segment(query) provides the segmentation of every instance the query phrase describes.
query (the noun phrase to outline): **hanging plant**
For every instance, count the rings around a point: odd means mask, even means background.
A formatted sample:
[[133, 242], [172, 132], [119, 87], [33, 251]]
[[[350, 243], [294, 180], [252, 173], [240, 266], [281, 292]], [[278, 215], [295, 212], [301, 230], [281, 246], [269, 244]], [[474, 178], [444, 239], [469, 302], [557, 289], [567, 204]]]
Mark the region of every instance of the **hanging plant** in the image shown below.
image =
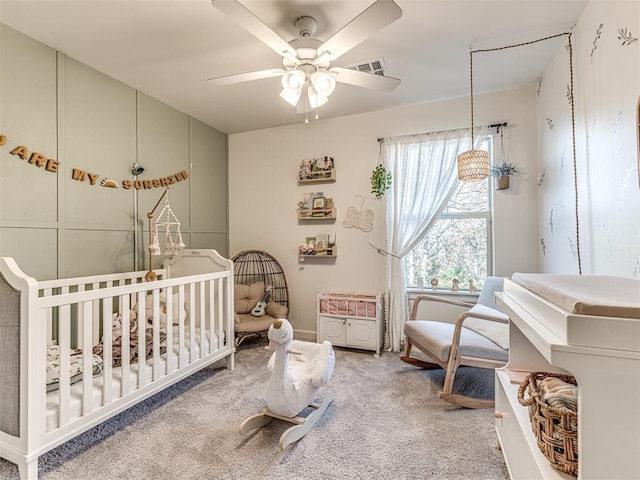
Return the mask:
[[371, 193], [375, 195], [376, 199], [380, 199], [386, 192], [390, 188], [392, 181], [392, 177], [391, 172], [388, 172], [383, 164], [379, 164], [374, 170], [371, 176], [371, 184], [372, 188]]
[[495, 177], [508, 176], [512, 176], [518, 173], [517, 167], [512, 163], [503, 162], [497, 165], [493, 165], [490, 169], [491, 176]]
[[382, 143], [380, 140], [380, 146], [378, 163], [371, 176], [371, 184], [372, 188], [371, 193], [375, 195], [376, 199], [380, 199], [391, 186], [392, 180], [391, 172], [387, 171], [383, 163], [383, 156]]
[[498, 163], [490, 167], [490, 173], [492, 177], [509, 177], [514, 175], [519, 172], [515, 164], [510, 162], [507, 162], [505, 149], [504, 146], [504, 141], [503, 128], [499, 128], [500, 132], [500, 146], [499, 163]]

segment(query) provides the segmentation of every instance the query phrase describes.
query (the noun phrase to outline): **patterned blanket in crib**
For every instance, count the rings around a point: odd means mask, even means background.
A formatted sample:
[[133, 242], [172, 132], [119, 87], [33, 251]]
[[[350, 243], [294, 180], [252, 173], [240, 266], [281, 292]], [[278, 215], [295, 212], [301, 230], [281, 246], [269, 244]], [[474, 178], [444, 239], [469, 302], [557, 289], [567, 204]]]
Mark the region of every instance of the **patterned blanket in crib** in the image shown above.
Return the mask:
[[[122, 316], [119, 314], [114, 314], [112, 325], [112, 366], [117, 367], [122, 365]], [[139, 353], [139, 343], [138, 336], [139, 330], [135, 312], [133, 309], [129, 314], [129, 359], [130, 363], [137, 362]], [[153, 329], [148, 323], [145, 328], [145, 358], [148, 359], [153, 356]], [[166, 330], [161, 328], [159, 334], [160, 354], [166, 353]], [[93, 347], [93, 353], [102, 358], [104, 357], [104, 347], [103, 340]]]

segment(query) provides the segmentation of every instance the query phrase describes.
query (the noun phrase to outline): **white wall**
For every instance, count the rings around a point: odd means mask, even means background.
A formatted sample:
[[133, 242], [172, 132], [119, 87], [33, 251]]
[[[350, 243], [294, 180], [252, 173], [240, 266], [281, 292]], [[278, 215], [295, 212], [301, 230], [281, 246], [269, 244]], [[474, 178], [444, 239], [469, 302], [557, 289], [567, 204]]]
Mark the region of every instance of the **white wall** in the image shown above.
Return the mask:
[[[283, 266], [289, 283], [291, 302], [290, 318], [299, 337], [315, 338], [315, 296], [317, 290], [324, 289], [370, 292], [385, 291], [385, 259], [368, 244], [385, 246], [384, 201], [370, 198], [370, 176], [377, 163], [379, 146], [376, 138], [469, 126], [469, 98], [457, 99], [340, 118], [314, 121], [289, 126], [231, 135], [229, 141], [229, 239], [231, 256], [245, 249], [262, 249], [274, 255]], [[508, 160], [517, 164], [522, 173], [513, 179], [511, 190], [495, 192], [495, 274], [507, 276], [516, 271], [537, 272], [537, 196], [535, 99], [536, 89], [531, 88], [475, 97], [476, 124], [489, 124], [506, 121], [509, 125], [505, 140]], [[296, 215], [297, 203], [308, 191], [321, 191], [333, 198], [338, 210], [338, 219], [331, 225], [300, 224]], [[299, 186], [296, 181], [297, 168], [304, 157], [334, 155], [338, 180], [332, 184]], [[296, 249], [307, 237], [322, 231], [336, 231], [337, 259], [316, 259], [299, 263]], [[374, 230], [368, 234], [356, 229], [348, 229], [342, 226], [348, 206], [361, 207], [361, 196], [365, 197], [364, 208], [375, 211]]]
[[[582, 274], [606, 274], [640, 278], [640, 192], [638, 174], [638, 145], [636, 119], [640, 90], [640, 1], [606, 1], [592, 0], [576, 25], [574, 39], [574, 73], [575, 83], [578, 204]], [[540, 255], [542, 272], [578, 274], [578, 242], [576, 238], [575, 198], [570, 109], [566, 94], [569, 81], [568, 51], [562, 47], [545, 72], [541, 85], [538, 109], [538, 125], [540, 158], [539, 175], [544, 177], [540, 190]], [[621, 29], [636, 39], [627, 43], [622, 38]]]

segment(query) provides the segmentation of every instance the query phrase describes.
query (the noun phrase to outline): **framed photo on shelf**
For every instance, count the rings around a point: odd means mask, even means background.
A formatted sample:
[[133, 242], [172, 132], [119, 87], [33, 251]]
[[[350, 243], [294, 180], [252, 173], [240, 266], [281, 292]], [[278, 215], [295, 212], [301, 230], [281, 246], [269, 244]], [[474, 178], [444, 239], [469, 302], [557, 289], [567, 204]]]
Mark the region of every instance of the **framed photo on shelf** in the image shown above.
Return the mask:
[[313, 210], [322, 210], [326, 209], [326, 197], [314, 197], [313, 200], [312, 206]]
[[325, 250], [328, 248], [329, 244], [329, 235], [330, 234], [321, 232], [316, 235], [316, 249], [319, 250]]

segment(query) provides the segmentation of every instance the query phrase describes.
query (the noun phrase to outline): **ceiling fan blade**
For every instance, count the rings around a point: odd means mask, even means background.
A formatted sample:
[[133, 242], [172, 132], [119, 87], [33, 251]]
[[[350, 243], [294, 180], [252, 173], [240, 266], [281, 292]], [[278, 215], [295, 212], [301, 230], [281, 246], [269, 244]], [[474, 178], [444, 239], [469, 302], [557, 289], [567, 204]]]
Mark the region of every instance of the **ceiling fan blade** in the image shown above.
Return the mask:
[[402, 11], [398, 5], [392, 0], [378, 0], [337, 32], [317, 49], [319, 56], [325, 52], [329, 52], [330, 60], [334, 60], [342, 55], [352, 48], [393, 22], [402, 16]]
[[297, 57], [296, 51], [290, 45], [250, 11], [236, 0], [211, 0], [212, 6], [235, 21], [239, 25], [252, 34], [281, 56], [296, 59]]
[[347, 68], [339, 67], [335, 67], [328, 70], [330, 73], [334, 73], [336, 82], [339, 82], [382, 91], [389, 92], [393, 91], [401, 82], [401, 80], [397, 78], [385, 76], [363, 72]]
[[206, 80], [217, 86], [222, 86], [244, 82], [279, 76], [283, 75], [287, 71], [283, 69], [270, 69], [245, 73], [212, 78]]

